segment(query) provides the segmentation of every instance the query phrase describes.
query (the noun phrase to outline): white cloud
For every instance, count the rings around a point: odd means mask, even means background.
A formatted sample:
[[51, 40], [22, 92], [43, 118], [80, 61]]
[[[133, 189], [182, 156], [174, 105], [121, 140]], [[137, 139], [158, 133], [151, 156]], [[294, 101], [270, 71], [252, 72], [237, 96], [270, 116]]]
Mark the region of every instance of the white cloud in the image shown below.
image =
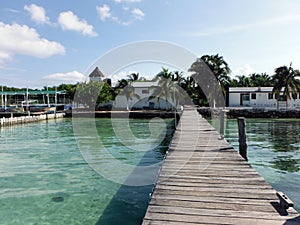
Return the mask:
[[65, 54], [65, 48], [59, 43], [54, 41], [50, 41], [44, 38], [40, 37], [36, 30], [25, 25], [13, 24], [11, 25], [0, 22], [0, 64], [3, 64], [5, 61], [13, 59], [12, 58], [15, 54], [19, 54], [37, 57], [40, 58], [45, 58], [50, 57], [57, 54]]
[[142, 20], [144, 18], [145, 14], [142, 10], [138, 8], [134, 8], [131, 12], [135, 19]]
[[120, 71], [122, 72], [119, 72], [116, 74], [109, 75], [108, 77], [108, 79], [109, 77], [114, 85], [119, 81], [117, 80], [126, 79], [128, 78], [127, 75], [130, 74], [125, 71]]
[[82, 82], [86, 80], [86, 76], [83, 74], [79, 72], [74, 70], [74, 71], [69, 72], [65, 73], [58, 73], [47, 75], [43, 77], [43, 80], [47, 80], [47, 83], [53, 83], [57, 84], [66, 83], [73, 83]]
[[79, 19], [72, 11], [69, 11], [65, 12], [61, 12], [58, 18], [58, 22], [63, 30], [70, 30], [78, 32], [84, 35], [91, 36], [97, 36], [97, 33], [92, 29], [94, 29], [93, 26], [88, 24], [84, 19]]
[[139, 20], [143, 20], [143, 19], [145, 16], [145, 14], [141, 9], [137, 8], [130, 10], [130, 7], [126, 6], [123, 6], [122, 9], [126, 15], [130, 14], [130, 19], [126, 20], [123, 20], [113, 14], [109, 5], [105, 4], [101, 5], [103, 6], [96, 6], [96, 9], [98, 13], [99, 17], [102, 21], [106, 21], [109, 20], [125, 26], [128, 26]]
[[13, 13], [19, 13], [19, 11], [11, 8], [6, 8], [3, 10]]
[[239, 24], [220, 27], [216, 27], [207, 29], [202, 31], [190, 32], [184, 32], [184, 36], [193, 37], [213, 36], [217, 35], [224, 34], [246, 30], [250, 29], [263, 28], [272, 26], [276, 26], [279, 24], [284, 24], [290, 22], [296, 21], [300, 21], [300, 15], [294, 14], [289, 14], [291, 15], [287, 15], [266, 19], [267, 20], [256, 21], [252, 23]]
[[111, 11], [110, 7], [108, 5], [104, 4], [103, 6], [96, 6], [96, 9], [101, 20], [104, 21], [107, 19], [111, 18], [111, 16], [112, 16], [110, 11]]
[[38, 24], [50, 24], [50, 20], [49, 17], [46, 16], [46, 12], [44, 8], [36, 5], [34, 4], [30, 4], [32, 5], [25, 5], [23, 9], [29, 12], [31, 16], [31, 20], [37, 23]]
[[255, 72], [255, 70], [248, 64], [243, 65], [245, 66], [241, 66], [236, 68], [232, 70], [232, 73], [234, 76], [239, 75], [249, 75]]

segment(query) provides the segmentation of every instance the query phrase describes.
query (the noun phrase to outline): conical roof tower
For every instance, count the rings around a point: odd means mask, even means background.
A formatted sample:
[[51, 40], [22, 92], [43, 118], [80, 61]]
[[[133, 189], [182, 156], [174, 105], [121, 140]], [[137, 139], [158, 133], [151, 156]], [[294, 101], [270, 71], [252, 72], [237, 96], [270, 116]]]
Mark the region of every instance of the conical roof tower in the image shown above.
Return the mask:
[[98, 67], [96, 67], [90, 74], [89, 76], [90, 80], [97, 81], [101, 81], [103, 77], [104, 78], [105, 77], [103, 73], [102, 73]]

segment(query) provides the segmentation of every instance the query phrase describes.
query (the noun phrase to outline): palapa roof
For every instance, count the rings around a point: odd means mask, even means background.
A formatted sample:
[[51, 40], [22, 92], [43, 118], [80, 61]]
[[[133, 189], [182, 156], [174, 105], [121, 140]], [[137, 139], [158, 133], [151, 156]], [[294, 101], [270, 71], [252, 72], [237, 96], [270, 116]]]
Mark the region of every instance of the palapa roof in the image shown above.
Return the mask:
[[89, 77], [98, 77], [102, 78], [105, 77], [103, 73], [102, 73], [98, 67], [97, 67], [90, 73]]

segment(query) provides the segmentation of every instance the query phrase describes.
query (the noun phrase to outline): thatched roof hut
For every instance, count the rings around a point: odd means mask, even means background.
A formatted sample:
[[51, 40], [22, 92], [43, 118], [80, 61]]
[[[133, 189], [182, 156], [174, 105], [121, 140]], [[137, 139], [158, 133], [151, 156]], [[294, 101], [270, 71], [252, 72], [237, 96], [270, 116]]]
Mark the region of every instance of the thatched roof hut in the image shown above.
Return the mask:
[[101, 81], [103, 77], [104, 78], [105, 77], [103, 73], [102, 73], [98, 67], [97, 67], [90, 73], [89, 78], [94, 81]]

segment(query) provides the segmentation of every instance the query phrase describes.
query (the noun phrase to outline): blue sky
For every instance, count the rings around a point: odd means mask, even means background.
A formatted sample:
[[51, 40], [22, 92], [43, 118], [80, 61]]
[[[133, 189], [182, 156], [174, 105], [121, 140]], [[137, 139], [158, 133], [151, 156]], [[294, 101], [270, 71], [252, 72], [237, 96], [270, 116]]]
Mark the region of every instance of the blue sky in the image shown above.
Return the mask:
[[[293, 62], [294, 68], [300, 69], [300, 0], [189, 0], [185, 1], [179, 0], [90, 0], [86, 1], [74, 0], [19, 1], [1, 0], [0, 13], [0, 85], [38, 87], [66, 82], [75, 82], [84, 78], [86, 71], [95, 60], [110, 50], [124, 44], [144, 40], [154, 40], [170, 42], [188, 49], [199, 56], [206, 54], [221, 54], [228, 63], [232, 71], [232, 76], [245, 74], [266, 72], [271, 75], [275, 68]], [[158, 73], [162, 65], [152, 66], [147, 65], [143, 71], [142, 66], [125, 69], [118, 74], [117, 78], [139, 67], [141, 76]]]

